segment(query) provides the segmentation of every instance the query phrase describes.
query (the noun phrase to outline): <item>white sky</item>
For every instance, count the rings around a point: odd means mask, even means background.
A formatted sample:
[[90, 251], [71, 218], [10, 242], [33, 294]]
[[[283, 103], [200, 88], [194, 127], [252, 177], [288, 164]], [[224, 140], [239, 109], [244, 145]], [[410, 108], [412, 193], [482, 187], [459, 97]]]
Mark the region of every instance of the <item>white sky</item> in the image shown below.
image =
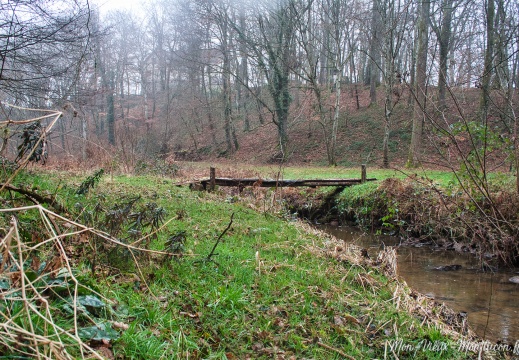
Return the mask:
[[146, 3], [146, 0], [88, 0], [93, 4], [99, 6], [100, 12], [105, 15], [107, 11], [119, 9], [122, 10], [130, 10], [136, 12], [140, 11], [142, 9], [142, 5]]

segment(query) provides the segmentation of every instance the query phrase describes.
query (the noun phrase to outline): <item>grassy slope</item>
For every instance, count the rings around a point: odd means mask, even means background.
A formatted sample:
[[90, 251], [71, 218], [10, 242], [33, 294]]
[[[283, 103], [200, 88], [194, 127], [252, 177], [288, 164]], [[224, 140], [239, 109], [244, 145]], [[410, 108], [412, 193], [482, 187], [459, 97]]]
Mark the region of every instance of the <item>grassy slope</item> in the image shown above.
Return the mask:
[[[166, 235], [181, 230], [187, 231], [186, 255], [179, 261], [171, 260], [163, 264], [157, 259], [151, 262], [142, 257], [140, 264], [149, 289], [136, 276], [137, 270], [131, 265], [123, 271], [100, 267], [94, 280], [102, 293], [122, 305], [127, 304], [129, 328], [112, 347], [115, 357], [141, 359], [178, 358], [307, 358], [324, 359], [343, 358], [342, 352], [356, 359], [384, 358], [387, 343], [399, 339], [412, 346], [437, 341], [448, 343], [447, 351], [400, 351], [398, 358], [445, 359], [465, 358], [467, 354], [459, 353], [453, 337], [449, 337], [416, 314], [410, 314], [402, 304], [414, 301], [404, 294], [394, 290], [406, 288], [384, 275], [383, 271], [349, 256], [340, 261], [329, 257], [326, 250], [343, 251], [341, 245], [321, 234], [309, 232], [299, 225], [278, 218], [279, 212], [257, 213], [255, 204], [220, 194], [206, 194], [172, 186], [172, 181], [160, 178], [119, 176], [112, 181], [106, 177], [87, 198], [71, 196], [81, 180], [65, 174], [20, 176], [19, 181], [35, 188], [54, 190], [60, 178], [60, 197], [70, 210], [77, 201], [92, 208], [99, 199], [119, 202], [123, 196], [141, 194], [143, 202], [153, 201], [166, 208], [169, 218], [175, 218], [152, 244], [152, 248], [163, 249]], [[216, 262], [196, 262], [209, 253], [217, 237], [228, 224], [232, 212], [235, 220], [217, 250]], [[77, 267], [88, 277], [88, 268], [80, 262]], [[110, 265], [120, 264], [122, 259], [110, 259]], [[429, 314], [434, 318], [434, 309]]]

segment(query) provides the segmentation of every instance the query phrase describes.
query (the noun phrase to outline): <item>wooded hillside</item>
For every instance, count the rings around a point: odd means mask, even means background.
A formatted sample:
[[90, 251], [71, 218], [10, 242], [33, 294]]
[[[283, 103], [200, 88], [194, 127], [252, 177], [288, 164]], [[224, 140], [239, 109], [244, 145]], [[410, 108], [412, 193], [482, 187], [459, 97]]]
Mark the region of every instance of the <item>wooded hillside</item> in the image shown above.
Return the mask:
[[[484, 153], [474, 155], [480, 167], [485, 167], [487, 155], [496, 155], [492, 162], [509, 168], [516, 160], [518, 58], [517, 0], [490, 0], [484, 3], [451, 0], [402, 2], [394, 0], [281, 0], [277, 1], [183, 0], [155, 1], [145, 4], [141, 12], [112, 11], [105, 14], [85, 3], [63, 1], [61, 8], [18, 1], [2, 5], [3, 35], [1, 39], [3, 64], [0, 83], [6, 120], [21, 120], [36, 116], [26, 110], [10, 108], [9, 104], [42, 109], [64, 109], [64, 116], [46, 138], [52, 164], [94, 166], [105, 160], [128, 171], [152, 161], [194, 160], [220, 157], [258, 162], [287, 161], [350, 165], [366, 162], [384, 166], [459, 166], [481, 144]], [[23, 126], [9, 126], [3, 137], [2, 154], [7, 157], [17, 157]]]

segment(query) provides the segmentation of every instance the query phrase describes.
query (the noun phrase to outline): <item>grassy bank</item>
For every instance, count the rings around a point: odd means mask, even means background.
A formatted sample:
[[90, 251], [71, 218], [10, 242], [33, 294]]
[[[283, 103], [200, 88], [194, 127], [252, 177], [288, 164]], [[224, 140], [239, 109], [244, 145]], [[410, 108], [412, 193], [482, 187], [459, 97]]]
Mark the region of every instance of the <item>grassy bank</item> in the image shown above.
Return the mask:
[[442, 182], [424, 178], [395, 179], [391, 177], [379, 183], [372, 183], [345, 189], [335, 200], [332, 213], [343, 221], [352, 221], [371, 230], [397, 235], [410, 242], [420, 242], [464, 252], [471, 251], [482, 259], [482, 265], [499, 264], [517, 265], [519, 258], [519, 219], [517, 211], [519, 204], [519, 196], [513, 191], [513, 177], [505, 175], [493, 174], [489, 185], [489, 194], [484, 196], [476, 191], [461, 187], [459, 183], [452, 180]]
[[[412, 291], [394, 278], [394, 252], [378, 260], [364, 259], [359, 249], [348, 246], [299, 222], [290, 222], [276, 192], [265, 191], [243, 198], [223, 193], [192, 192], [186, 187], [176, 187], [177, 180], [153, 177], [105, 176], [86, 178], [63, 173], [25, 173], [18, 176], [13, 186], [55, 201], [45, 205], [50, 211], [35, 208], [13, 209], [27, 204], [27, 197], [15, 190], [2, 194], [2, 245], [1, 302], [4, 326], [0, 328], [0, 356], [32, 357], [37, 352], [44, 358], [80, 358], [96, 352], [99, 358], [134, 359], [188, 358], [247, 359], [290, 359], [303, 358], [326, 359], [366, 359], [381, 358], [456, 359], [471, 358], [474, 353], [460, 351], [458, 342], [467, 330], [462, 318]], [[77, 194], [81, 184], [88, 189], [82, 194]], [[58, 213], [56, 202], [66, 210]]]
[[[355, 224], [372, 231], [399, 236], [410, 243], [420, 242], [464, 252], [471, 252], [481, 258], [482, 266], [509, 265], [519, 265], [519, 217], [516, 210], [519, 206], [519, 196], [515, 190], [515, 177], [510, 173], [487, 173], [484, 179], [460, 170], [455, 174], [449, 171], [429, 170], [368, 169], [368, 177], [374, 177], [378, 181], [346, 188], [338, 194], [335, 188], [305, 189], [294, 191], [286, 191], [286, 200], [291, 211], [298, 213], [300, 217], [323, 223], [333, 222]], [[359, 178], [360, 171], [356, 169], [308, 167], [284, 168], [283, 175], [287, 178]]]

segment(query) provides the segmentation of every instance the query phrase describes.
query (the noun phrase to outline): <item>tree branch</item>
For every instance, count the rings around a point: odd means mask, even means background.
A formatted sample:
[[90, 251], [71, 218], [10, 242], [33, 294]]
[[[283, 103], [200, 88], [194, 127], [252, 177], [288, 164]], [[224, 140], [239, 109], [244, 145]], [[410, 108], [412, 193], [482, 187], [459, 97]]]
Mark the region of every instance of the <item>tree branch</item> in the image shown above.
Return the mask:
[[43, 204], [47, 204], [54, 208], [57, 211], [61, 213], [65, 213], [66, 209], [62, 205], [57, 202], [55, 198], [51, 197], [45, 197], [36, 193], [35, 192], [13, 186], [14, 185], [0, 183], [0, 188], [4, 188], [18, 193], [23, 195], [32, 202], [37, 205]]
[[221, 239], [230, 228], [232, 225], [233, 221], [234, 213], [232, 213], [230, 221], [228, 225], [218, 238], [211, 251], [205, 259], [205, 261], [211, 261], [211, 257], [215, 255], [214, 252]]

